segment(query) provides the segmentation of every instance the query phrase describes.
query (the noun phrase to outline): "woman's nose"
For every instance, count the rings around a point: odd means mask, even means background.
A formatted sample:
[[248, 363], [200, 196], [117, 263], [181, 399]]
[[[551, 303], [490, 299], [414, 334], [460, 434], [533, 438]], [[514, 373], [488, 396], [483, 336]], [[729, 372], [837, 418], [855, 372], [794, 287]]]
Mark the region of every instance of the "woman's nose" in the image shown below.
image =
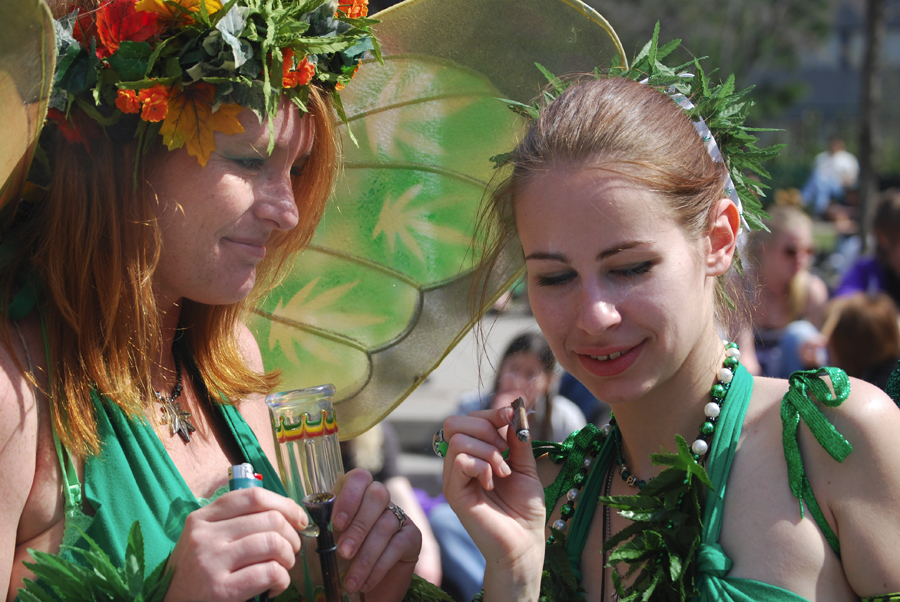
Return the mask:
[[589, 333], [597, 333], [613, 327], [621, 322], [621, 316], [615, 303], [606, 296], [600, 295], [598, 291], [584, 294], [576, 313], [576, 325], [582, 330]]
[[289, 169], [274, 175], [264, 183], [260, 201], [257, 205], [257, 215], [262, 219], [272, 222], [277, 230], [290, 230], [298, 224], [299, 218], [299, 212], [293, 188], [293, 184]]

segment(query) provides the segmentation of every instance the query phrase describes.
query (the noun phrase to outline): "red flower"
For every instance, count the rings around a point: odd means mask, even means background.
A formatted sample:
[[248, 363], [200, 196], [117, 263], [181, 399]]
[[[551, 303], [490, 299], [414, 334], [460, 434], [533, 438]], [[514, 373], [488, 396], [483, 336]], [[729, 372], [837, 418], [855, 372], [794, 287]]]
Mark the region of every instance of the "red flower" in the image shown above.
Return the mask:
[[335, 13], [335, 17], [344, 16], [351, 18], [358, 18], [367, 16], [368, 12], [368, 0], [351, 0], [351, 2], [345, 3], [339, 3], [337, 12]]
[[169, 90], [163, 84], [157, 84], [149, 88], [141, 90], [138, 97], [142, 105], [141, 120], [152, 122], [159, 122], [165, 119], [168, 108]]
[[117, 51], [121, 42], [125, 41], [144, 42], [159, 33], [156, 13], [150, 12], [140, 12], [135, 10], [136, 0], [111, 0], [98, 10], [96, 24], [99, 41], [97, 52], [98, 58], [106, 58]]
[[115, 103], [118, 109], [125, 113], [131, 114], [141, 112], [141, 102], [134, 90], [127, 90], [119, 89]]
[[283, 67], [283, 88], [292, 88], [309, 84], [315, 74], [315, 66], [308, 61], [308, 57], [304, 57], [294, 68], [294, 51], [290, 48], [286, 48], [282, 50], [284, 60]]
[[63, 136], [69, 144], [82, 144], [90, 155], [91, 147], [89, 141], [92, 137], [97, 138], [100, 134], [99, 127], [96, 122], [92, 119], [84, 115], [81, 111], [74, 108], [69, 118], [60, 110], [52, 108], [48, 110], [47, 116], [48, 120], [56, 124], [57, 129]]

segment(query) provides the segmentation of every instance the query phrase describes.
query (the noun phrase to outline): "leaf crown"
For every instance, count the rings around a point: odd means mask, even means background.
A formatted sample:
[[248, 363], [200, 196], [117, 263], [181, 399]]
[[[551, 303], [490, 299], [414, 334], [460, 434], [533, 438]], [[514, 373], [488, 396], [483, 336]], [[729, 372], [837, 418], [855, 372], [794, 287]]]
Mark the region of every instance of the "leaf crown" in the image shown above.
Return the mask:
[[[758, 138], [752, 132], [774, 131], [766, 128], [753, 128], [743, 125], [754, 103], [747, 96], [752, 87], [736, 91], [733, 73], [722, 84], [713, 84], [697, 59], [670, 68], [661, 62], [681, 44], [681, 39], [676, 39], [662, 46], [658, 45], [659, 25], [657, 21], [652, 38], [628, 67], [617, 54], [606, 73], [596, 68], [593, 74], [594, 78], [623, 77], [652, 86], [669, 95], [691, 119], [715, 161], [723, 163], [727, 171], [725, 192], [736, 204], [741, 212], [744, 223], [749, 229], [768, 230], [762, 220], [769, 217], [760, 202], [769, 186], [750, 176], [754, 173], [764, 178], [771, 178], [762, 162], [776, 157], [785, 145], [781, 144], [764, 147], [757, 147]], [[577, 82], [560, 79], [538, 64], [549, 83], [538, 103], [530, 105], [510, 100], [505, 101], [512, 110], [533, 121], [538, 119], [541, 109]], [[516, 151], [490, 157], [498, 168], [514, 160]], [[686, 71], [693, 66], [694, 74]]]
[[[273, 122], [282, 93], [305, 112], [312, 84], [328, 91], [338, 115], [346, 121], [338, 92], [352, 79], [364, 54], [370, 50], [380, 61], [380, 50], [370, 26], [379, 21], [367, 18], [368, 0], [267, 0], [199, 0], [107, 0], [95, 11], [73, 11], [55, 22], [57, 57], [48, 117], [69, 142], [82, 142], [90, 151], [90, 132], [100, 126], [110, 138], [118, 140], [137, 139], [140, 157], [161, 134], [169, 151], [183, 147], [204, 166], [215, 147], [214, 132], [235, 133], [242, 131], [236, 115], [244, 108], [252, 109], [260, 119], [270, 118], [270, 153], [274, 142]], [[73, 108], [81, 109], [77, 118], [73, 114]]]

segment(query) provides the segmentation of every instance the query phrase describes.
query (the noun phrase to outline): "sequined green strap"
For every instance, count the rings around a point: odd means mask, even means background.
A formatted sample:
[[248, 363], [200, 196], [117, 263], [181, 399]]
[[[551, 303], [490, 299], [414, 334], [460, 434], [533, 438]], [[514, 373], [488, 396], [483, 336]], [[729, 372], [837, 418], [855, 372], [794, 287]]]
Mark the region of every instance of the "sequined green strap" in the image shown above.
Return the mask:
[[[849, 380], [844, 372], [837, 368], [820, 368], [822, 369], [794, 372], [790, 378], [790, 388], [783, 398], [781, 408], [784, 452], [787, 463], [789, 484], [793, 495], [799, 499], [802, 518], [804, 501], [835, 553], [840, 557], [840, 546], [836, 536], [826, 520], [816, 500], [805, 472], [799, 446], [798, 433], [801, 418], [807, 425], [821, 446], [838, 462], [842, 462], [853, 449], [850, 443], [839, 433], [818, 408], [813, 399], [829, 407], [837, 407], [846, 400], [850, 392]], [[825, 374], [830, 378], [834, 391], [834, 395], [825, 381], [820, 378]]]
[[891, 594], [886, 594], [880, 595], [864, 598], [862, 598], [860, 602], [900, 602], [900, 593], [895, 593]]
[[582, 467], [585, 458], [599, 439], [599, 430], [594, 424], [589, 424], [579, 430], [569, 435], [563, 443], [546, 442], [534, 442], [532, 447], [535, 459], [547, 454], [550, 459], [557, 463], [565, 463], [553, 483], [545, 489], [545, 505], [547, 513], [546, 523], [557, 500], [571, 487], [576, 475]]

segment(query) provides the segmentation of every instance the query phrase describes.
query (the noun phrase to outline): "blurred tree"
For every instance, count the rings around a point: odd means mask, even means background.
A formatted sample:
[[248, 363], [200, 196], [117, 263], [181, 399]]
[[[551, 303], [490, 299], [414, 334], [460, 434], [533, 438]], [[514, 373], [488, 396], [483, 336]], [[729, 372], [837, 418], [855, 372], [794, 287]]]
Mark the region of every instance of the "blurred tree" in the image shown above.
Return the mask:
[[[724, 74], [735, 73], [738, 83], [752, 81], [753, 75], [775, 69], [792, 68], [798, 64], [800, 49], [820, 42], [829, 34], [836, 2], [832, 0], [691, 0], [634, 0], [628, 3], [617, 0], [584, 0], [607, 18], [619, 34], [626, 51], [636, 53], [648, 39], [657, 20], [661, 22], [661, 42], [681, 37], [683, 44], [683, 60], [705, 56]], [[767, 112], [780, 110], [797, 99], [800, 94], [796, 84], [787, 83], [777, 86], [771, 85], [757, 91], [758, 105]]]
[[862, 75], [859, 148], [860, 172], [859, 198], [861, 218], [860, 223], [863, 228], [864, 235], [862, 239], [865, 251], [868, 241], [866, 234], [870, 233], [872, 208], [878, 193], [878, 180], [876, 168], [879, 148], [878, 127], [878, 117], [881, 101], [881, 48], [886, 34], [885, 7], [885, 0], [867, 0], [865, 52]]

